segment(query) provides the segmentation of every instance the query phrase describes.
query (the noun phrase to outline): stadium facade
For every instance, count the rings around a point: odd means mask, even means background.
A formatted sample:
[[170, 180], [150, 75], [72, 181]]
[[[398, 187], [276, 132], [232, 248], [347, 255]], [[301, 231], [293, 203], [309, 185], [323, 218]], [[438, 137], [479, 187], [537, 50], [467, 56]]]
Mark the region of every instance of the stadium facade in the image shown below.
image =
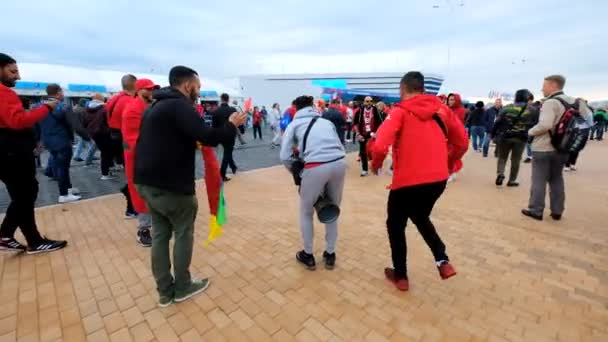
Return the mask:
[[[279, 103], [283, 109], [295, 98], [302, 95], [309, 95], [325, 99], [339, 97], [345, 100], [358, 99], [363, 96], [370, 95], [376, 98], [394, 102], [398, 100], [399, 94], [399, 84], [403, 75], [402, 71], [392, 73], [353, 73], [331, 74], [298, 74], [241, 76], [239, 79], [240, 89], [244, 97], [251, 97], [254, 103], [267, 106], [273, 103]], [[428, 93], [437, 94], [444, 80], [443, 76], [432, 73], [425, 73], [425, 88]]]

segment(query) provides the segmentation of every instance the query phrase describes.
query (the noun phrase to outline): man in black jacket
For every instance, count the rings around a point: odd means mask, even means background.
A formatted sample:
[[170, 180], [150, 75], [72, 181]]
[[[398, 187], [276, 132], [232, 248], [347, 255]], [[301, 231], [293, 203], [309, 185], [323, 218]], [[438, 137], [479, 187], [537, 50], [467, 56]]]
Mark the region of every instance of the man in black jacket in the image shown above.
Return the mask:
[[[177, 66], [171, 69], [169, 76], [170, 87], [154, 92], [155, 101], [144, 114], [136, 147], [136, 154], [134, 183], [149, 209], [153, 222], [151, 260], [153, 274], [155, 278], [160, 299], [159, 306], [165, 307], [174, 302], [182, 302], [205, 290], [209, 283], [208, 279], [192, 279], [189, 270], [192, 256], [194, 223], [198, 207], [198, 203], [195, 194], [195, 154], [198, 142], [208, 146], [233, 143], [236, 135], [236, 128], [246, 122], [246, 115], [242, 113], [233, 113], [224, 125], [218, 128], [207, 127], [194, 106], [200, 92], [201, 83], [195, 70], [182, 66]], [[173, 263], [171, 262], [169, 244], [172, 235], [175, 235]], [[170, 273], [172, 263], [175, 277]]]
[[361, 177], [365, 177], [368, 176], [368, 161], [366, 147], [367, 149], [367, 142], [374, 137], [376, 132], [383, 121], [383, 119], [379, 114], [378, 109], [374, 106], [372, 97], [369, 96], [364, 99], [364, 104], [357, 113], [354, 118], [355, 136], [359, 143], [360, 147], [359, 154], [362, 168]]
[[322, 117], [332, 122], [336, 129], [340, 141], [344, 146], [345, 133], [344, 131], [346, 122], [341, 112], [339, 111], [340, 101], [339, 99], [333, 99], [329, 107], [326, 111], [322, 113]]
[[[229, 106], [229, 95], [225, 93], [220, 95], [221, 105], [211, 114], [212, 118], [212, 128], [220, 128], [225, 126], [231, 115], [238, 111], [233, 107]], [[225, 182], [231, 180], [226, 176], [228, 165], [232, 169], [232, 173], [235, 174], [237, 170], [237, 167], [233, 159], [233, 153], [235, 142], [235, 138], [227, 144], [223, 144], [223, 157], [221, 167], [221, 176]]]

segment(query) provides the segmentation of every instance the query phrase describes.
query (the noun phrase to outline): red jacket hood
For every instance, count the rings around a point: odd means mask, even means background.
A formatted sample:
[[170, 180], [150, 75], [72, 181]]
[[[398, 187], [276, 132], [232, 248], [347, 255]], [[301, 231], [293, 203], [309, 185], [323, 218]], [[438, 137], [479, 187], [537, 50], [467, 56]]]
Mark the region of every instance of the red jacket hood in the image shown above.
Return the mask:
[[440, 100], [436, 96], [423, 94], [421, 95], [417, 95], [411, 98], [404, 100], [396, 105], [396, 106], [404, 109], [410, 112], [420, 119], [424, 121], [431, 120], [433, 116], [440, 108], [442, 104]]
[[450, 108], [454, 109], [457, 108], [462, 107], [462, 99], [460, 95], [455, 93], [453, 93], [448, 96], [449, 99], [449, 96], [454, 96], [455, 100], [456, 100], [454, 106]]

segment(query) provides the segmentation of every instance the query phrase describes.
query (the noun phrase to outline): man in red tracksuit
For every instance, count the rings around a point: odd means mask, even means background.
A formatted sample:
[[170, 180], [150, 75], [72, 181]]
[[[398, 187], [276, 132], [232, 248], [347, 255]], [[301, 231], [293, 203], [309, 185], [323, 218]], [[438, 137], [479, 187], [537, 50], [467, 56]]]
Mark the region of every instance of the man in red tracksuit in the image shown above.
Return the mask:
[[123, 149], [122, 142], [122, 135], [121, 131], [122, 127], [122, 118], [125, 108], [135, 95], [136, 90], [135, 88], [135, 84], [137, 80], [135, 76], [129, 74], [122, 77], [121, 82], [123, 90], [108, 101], [106, 108], [108, 117], [107, 120], [111, 135], [115, 160], [117, 164], [124, 165]]
[[[443, 243], [430, 219], [430, 215], [435, 204], [445, 189], [447, 180], [453, 163], [464, 155], [468, 146], [468, 140], [462, 123], [458, 117], [434, 96], [424, 94], [424, 76], [419, 72], [409, 72], [401, 80], [401, 102], [394, 107], [389, 116], [377, 132], [373, 152], [372, 173], [377, 174], [391, 145], [393, 149], [393, 178], [388, 201], [388, 211], [387, 226], [392, 255], [393, 268], [385, 268], [385, 275], [400, 290], [405, 291], [409, 289], [406, 264], [407, 247], [405, 236], [405, 229], [408, 219], [414, 223], [433, 253], [440, 275], [444, 280], [456, 274], [450, 263]], [[448, 153], [448, 143], [452, 146]]]
[[148, 79], [140, 79], [135, 82], [136, 96], [126, 105], [122, 115], [122, 132], [124, 152], [125, 168], [129, 194], [134, 208], [137, 213], [138, 225], [137, 241], [144, 247], [151, 247], [152, 241], [150, 230], [152, 225], [151, 217], [144, 201], [138, 193], [133, 182], [134, 175], [135, 155], [135, 150], [144, 111], [152, 103], [153, 99], [152, 91], [161, 88]]
[[[137, 80], [135, 76], [128, 74], [121, 77], [121, 83], [123, 91], [111, 98], [106, 105], [107, 120], [110, 131], [112, 153], [113, 155], [113, 161], [117, 163], [119, 167], [124, 165], [123, 139], [122, 132], [122, 117], [126, 106], [134, 97], [136, 92], [135, 85]], [[127, 183], [123, 185], [120, 190], [123, 194], [127, 202], [127, 208], [124, 215], [128, 218], [133, 218], [137, 217], [137, 213], [133, 207]]]
[[[33, 254], [54, 251], [65, 247], [68, 242], [61, 240], [51, 240], [41, 236], [36, 225], [34, 207], [38, 192], [38, 183], [36, 179], [36, 170], [34, 153], [37, 143], [33, 127], [47, 116], [55, 107], [57, 102], [46, 102], [36, 109], [26, 112], [19, 97], [11, 88], [15, 86], [20, 77], [16, 61], [8, 55], [0, 53], [0, 180], [5, 184], [11, 200], [5, 216], [0, 227], [0, 251], [22, 252], [27, 250], [27, 254]], [[18, 242], [13, 236], [19, 227], [27, 242], [27, 247]]]

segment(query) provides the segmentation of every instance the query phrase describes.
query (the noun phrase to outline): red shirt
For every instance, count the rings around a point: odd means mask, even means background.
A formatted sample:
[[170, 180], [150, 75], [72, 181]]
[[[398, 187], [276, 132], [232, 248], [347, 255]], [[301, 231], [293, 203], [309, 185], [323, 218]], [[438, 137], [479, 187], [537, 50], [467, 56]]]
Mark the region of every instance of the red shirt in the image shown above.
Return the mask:
[[122, 121], [121, 130], [124, 143], [128, 145], [128, 147], [134, 151], [137, 139], [138, 139], [143, 113], [148, 105], [141, 98], [137, 97], [131, 99], [125, 106], [124, 111], [122, 114]]
[[124, 110], [126, 106], [133, 98], [133, 97], [123, 91], [111, 98], [107, 103], [106, 107], [108, 114], [108, 126], [113, 129], [121, 130], [122, 126], [122, 118]]
[[[373, 169], [381, 168], [389, 147], [393, 146], [393, 178], [391, 189], [438, 182], [447, 180], [454, 163], [462, 157], [468, 148], [468, 141], [466, 132], [459, 118], [433, 95], [417, 95], [396, 105], [376, 133], [376, 139], [373, 149]], [[447, 139], [439, 124], [432, 118], [436, 112], [447, 129]], [[448, 144], [452, 145], [448, 151]]]
[[45, 118], [49, 112], [49, 108], [46, 106], [41, 106], [28, 112], [24, 110], [22, 103], [17, 94], [11, 89], [1, 84], [0, 85], [0, 128], [8, 128], [14, 130], [20, 130], [33, 127], [38, 122]]
[[297, 111], [295, 106], [292, 105], [288, 110], [288, 112], [292, 120], [293, 120], [294, 117]]
[[262, 116], [261, 112], [254, 112], [253, 115], [253, 124], [256, 125], [260, 125], [262, 121]]

